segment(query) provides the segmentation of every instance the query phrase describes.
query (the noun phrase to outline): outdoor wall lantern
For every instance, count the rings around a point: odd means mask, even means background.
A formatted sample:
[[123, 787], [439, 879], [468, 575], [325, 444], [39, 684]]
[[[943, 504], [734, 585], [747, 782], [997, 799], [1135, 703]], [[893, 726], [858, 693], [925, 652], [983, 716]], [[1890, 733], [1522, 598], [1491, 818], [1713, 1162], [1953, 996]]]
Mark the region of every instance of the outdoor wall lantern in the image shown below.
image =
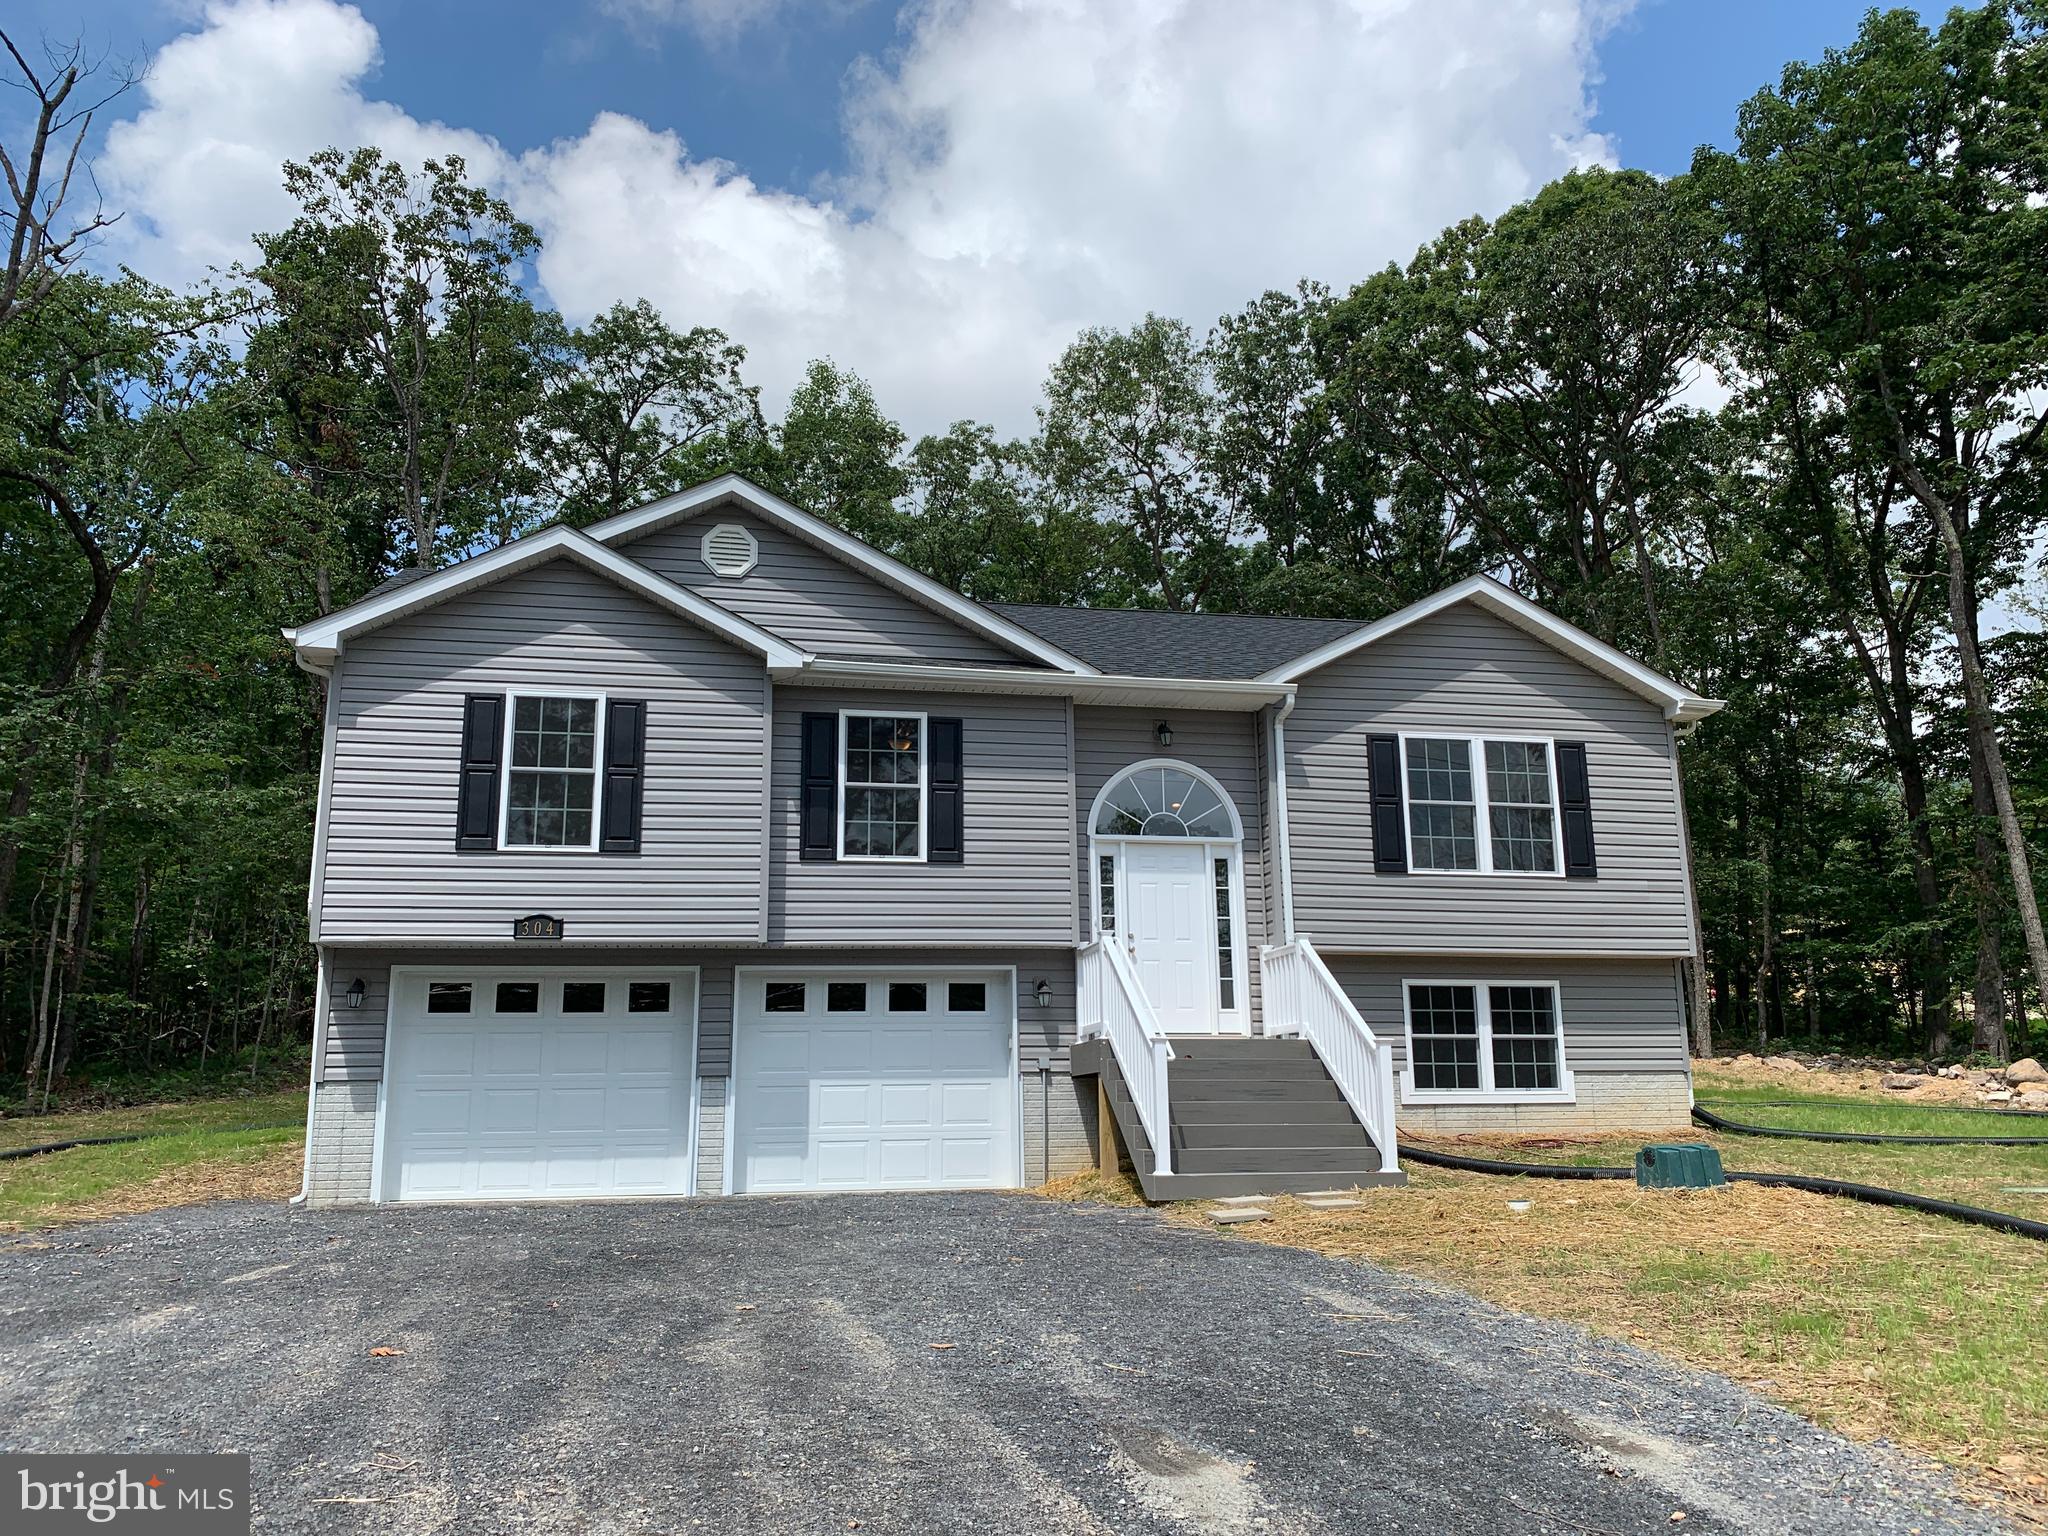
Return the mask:
[[358, 977], [351, 982], [345, 994], [346, 1005], [350, 1009], [359, 1009], [365, 1000], [366, 992], [366, 985], [362, 978]]
[[1038, 978], [1035, 984], [1033, 995], [1036, 1006], [1042, 1008], [1051, 1006], [1052, 994], [1048, 981], [1044, 978]]
[[1170, 747], [1173, 739], [1173, 733], [1168, 722], [1162, 720], [1155, 725], [1155, 738], [1160, 747]]

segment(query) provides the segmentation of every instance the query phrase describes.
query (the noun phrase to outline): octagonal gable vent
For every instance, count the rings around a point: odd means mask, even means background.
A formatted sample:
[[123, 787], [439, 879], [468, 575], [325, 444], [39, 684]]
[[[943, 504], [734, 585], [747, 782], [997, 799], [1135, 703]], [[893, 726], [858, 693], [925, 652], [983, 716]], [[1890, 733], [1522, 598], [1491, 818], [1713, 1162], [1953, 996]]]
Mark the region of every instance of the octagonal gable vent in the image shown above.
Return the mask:
[[716, 574], [729, 578], [737, 578], [748, 574], [758, 562], [758, 543], [753, 533], [741, 524], [721, 523], [708, 529], [702, 539], [702, 557], [706, 566]]

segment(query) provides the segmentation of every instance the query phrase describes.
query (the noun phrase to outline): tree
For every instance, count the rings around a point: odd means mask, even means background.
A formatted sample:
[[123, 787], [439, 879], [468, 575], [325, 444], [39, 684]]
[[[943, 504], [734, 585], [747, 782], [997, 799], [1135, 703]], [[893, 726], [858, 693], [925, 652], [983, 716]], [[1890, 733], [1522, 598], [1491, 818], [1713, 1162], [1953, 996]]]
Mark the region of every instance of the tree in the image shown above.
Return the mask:
[[1822, 394], [1834, 405], [1857, 458], [1891, 476], [1929, 526], [1942, 557], [1950, 638], [1959, 668], [1970, 742], [2000, 836], [2037, 990], [2048, 997], [2048, 947], [1976, 634], [1976, 606], [2040, 519], [2040, 456], [2048, 423], [2048, 11], [2037, 0], [1996, 0], [1978, 11], [1956, 11], [1932, 34], [1909, 12], [1871, 13], [1853, 46], [1786, 69], [1782, 83], [1744, 105], [1734, 154], [1702, 150], [1693, 170], [1722, 220], [1736, 268], [1764, 319], [1749, 328], [1742, 362], [1782, 396]]
[[978, 600], [1075, 604], [1115, 595], [1114, 555], [1096, 519], [1060, 500], [1040, 475], [1031, 445], [1001, 441], [987, 425], [962, 420], [943, 434], [926, 435], [913, 446], [906, 460], [907, 489], [899, 543], [890, 551], [917, 569]]
[[1247, 520], [1223, 493], [1209, 458], [1216, 417], [1208, 360], [1187, 324], [1150, 314], [1130, 331], [1090, 329], [1071, 345], [1050, 371], [1040, 412], [1040, 454], [1056, 492], [1116, 525], [1141, 565], [1133, 572], [1169, 610], [1197, 609], [1229, 575], [1238, 558], [1232, 542], [1247, 530]]
[[744, 350], [715, 328], [672, 329], [648, 301], [615, 304], [585, 327], [563, 333], [544, 373], [544, 395], [535, 424], [535, 455], [548, 508], [577, 527], [669, 493], [703, 477], [697, 448], [736, 428], [757, 435], [761, 430], [758, 391], [742, 382]]
[[881, 411], [868, 382], [826, 359], [812, 362], [793, 393], [781, 424], [756, 445], [735, 443], [737, 465], [797, 505], [884, 549], [895, 546], [903, 526], [895, 503], [908, 486], [900, 458], [906, 439], [901, 427]]
[[263, 261], [256, 274], [284, 321], [301, 333], [299, 352], [328, 355], [359, 388], [331, 390], [337, 425], [353, 447], [355, 473], [375, 483], [402, 554], [418, 567], [431, 568], [443, 543], [460, 550], [487, 528], [505, 533], [505, 503], [529, 489], [519, 479], [525, 423], [538, 401], [539, 378], [532, 351], [537, 317], [515, 280], [539, 241], [503, 201], [470, 184], [460, 157], [426, 161], [415, 176], [372, 147], [346, 154], [330, 148], [285, 168], [285, 183], [303, 211], [284, 232], [257, 237]]
[[1659, 492], [1681, 472], [1672, 456], [1685, 445], [1682, 398], [1714, 324], [1711, 237], [1683, 189], [1637, 172], [1572, 172], [1494, 222], [1467, 219], [1424, 248], [1404, 271], [1389, 270], [1361, 285], [1339, 304], [1332, 323], [1349, 341], [1343, 396], [1356, 436], [1396, 455], [1413, 496], [1418, 482], [1529, 589], [1605, 638], [1662, 652], [1655, 537], [1666, 508]]
[[[9, 636], [32, 656], [33, 691], [9, 723], [15, 771], [5, 832], [0, 835], [0, 914], [7, 914], [38, 778], [68, 756], [70, 793], [53, 820], [62, 829], [54, 865], [28, 1074], [60, 1068], [71, 1045], [101, 849], [89, 796], [94, 783], [107, 777], [127, 706], [126, 640], [143, 621], [152, 585], [152, 568], [179, 499], [212, 468], [193, 421], [226, 360], [213, 335], [222, 315], [213, 296], [180, 300], [133, 277], [112, 283], [72, 273], [46, 295], [31, 316], [0, 333], [6, 368], [4, 446], [0, 446], [0, 483], [14, 488], [23, 523], [11, 545], [30, 549], [52, 578], [31, 612], [48, 617]], [[124, 582], [132, 593], [124, 608], [115, 602]]]
[[[82, 45], [76, 43], [52, 53], [49, 70], [39, 73], [4, 29], [0, 41], [23, 88], [35, 104], [34, 122], [25, 147], [0, 146], [0, 171], [6, 179], [6, 198], [0, 201], [0, 244], [5, 246], [5, 264], [0, 269], [0, 328], [29, 314], [49, 299], [62, 275], [90, 248], [94, 236], [116, 220], [99, 208], [75, 215], [71, 205], [79, 158], [96, 111], [128, 88], [132, 81], [125, 74], [114, 77], [106, 91], [93, 91], [93, 69], [82, 64]], [[88, 104], [75, 99], [82, 85], [93, 98]]]

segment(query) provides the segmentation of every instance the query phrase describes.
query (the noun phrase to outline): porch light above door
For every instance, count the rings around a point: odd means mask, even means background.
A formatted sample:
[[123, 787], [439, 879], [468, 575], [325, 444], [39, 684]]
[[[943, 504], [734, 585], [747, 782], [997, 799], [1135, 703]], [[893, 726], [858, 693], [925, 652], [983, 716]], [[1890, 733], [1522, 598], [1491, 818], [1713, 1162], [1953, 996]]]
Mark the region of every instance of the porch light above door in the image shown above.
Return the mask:
[[351, 982], [344, 995], [346, 1005], [350, 1010], [360, 1009], [365, 1001], [366, 993], [366, 984], [360, 976]]

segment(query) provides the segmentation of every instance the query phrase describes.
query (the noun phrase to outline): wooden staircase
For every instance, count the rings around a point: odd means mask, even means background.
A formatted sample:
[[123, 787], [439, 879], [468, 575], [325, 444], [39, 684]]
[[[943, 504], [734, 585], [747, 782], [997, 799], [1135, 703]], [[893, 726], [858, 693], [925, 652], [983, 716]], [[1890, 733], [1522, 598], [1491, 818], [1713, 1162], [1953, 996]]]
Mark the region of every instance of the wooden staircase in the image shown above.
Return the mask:
[[1095, 1076], [1146, 1198], [1161, 1201], [1405, 1184], [1406, 1174], [1382, 1172], [1380, 1153], [1309, 1042], [1297, 1038], [1174, 1036], [1168, 1070], [1171, 1172], [1162, 1173], [1107, 1040], [1079, 1041], [1073, 1051], [1073, 1074]]

